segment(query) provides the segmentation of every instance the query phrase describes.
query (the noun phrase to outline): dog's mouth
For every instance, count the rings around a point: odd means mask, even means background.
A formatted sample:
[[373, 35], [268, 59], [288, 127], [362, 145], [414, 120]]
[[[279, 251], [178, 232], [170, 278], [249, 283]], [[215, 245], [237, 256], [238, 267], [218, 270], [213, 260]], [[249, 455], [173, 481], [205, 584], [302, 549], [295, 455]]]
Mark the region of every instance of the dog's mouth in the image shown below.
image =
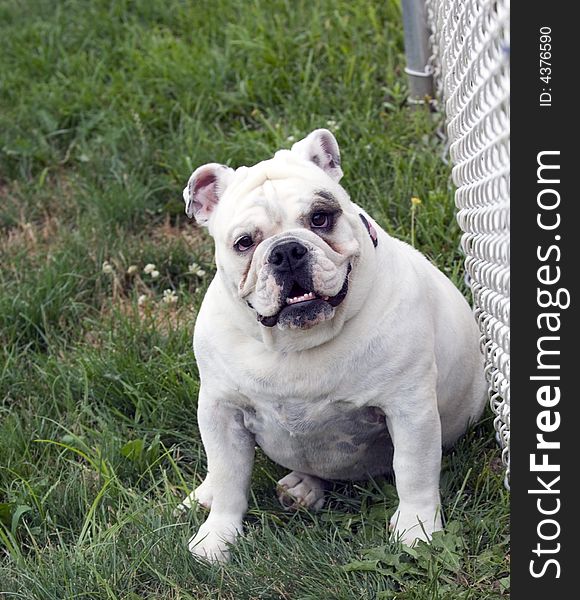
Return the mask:
[[307, 329], [321, 322], [330, 318], [334, 315], [334, 309], [340, 305], [348, 293], [349, 275], [352, 267], [349, 265], [342, 288], [334, 297], [322, 296], [311, 290], [304, 289], [298, 282], [294, 282], [285, 299], [285, 304], [276, 315], [268, 316], [258, 315], [258, 322], [267, 327], [278, 325], [282, 328]]

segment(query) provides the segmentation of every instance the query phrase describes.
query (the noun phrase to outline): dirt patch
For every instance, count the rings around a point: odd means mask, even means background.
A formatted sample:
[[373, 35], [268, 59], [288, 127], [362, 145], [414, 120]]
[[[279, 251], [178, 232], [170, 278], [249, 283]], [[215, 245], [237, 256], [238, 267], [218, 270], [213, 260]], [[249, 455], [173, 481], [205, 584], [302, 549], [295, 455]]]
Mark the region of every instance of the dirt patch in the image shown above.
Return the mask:
[[145, 230], [141, 235], [161, 245], [166, 244], [168, 241], [183, 240], [192, 253], [199, 257], [200, 261], [208, 263], [213, 261], [213, 242], [207, 230], [201, 227], [192, 221], [180, 220], [173, 222], [171, 215], [167, 214], [163, 222]]
[[503, 474], [505, 467], [501, 458], [502, 457], [493, 457], [489, 463], [490, 469], [495, 475], [499, 475]]
[[24, 249], [32, 253], [36, 252], [47, 247], [51, 241], [57, 238], [60, 224], [55, 217], [48, 217], [45, 221], [40, 224], [33, 224], [27, 221], [23, 221], [5, 231], [0, 234], [0, 252], [7, 252]]
[[0, 182], [0, 250], [6, 252], [24, 250], [32, 253], [42, 251], [60, 237], [59, 233], [64, 223], [71, 220], [76, 213], [77, 209], [74, 199], [75, 191], [73, 179], [65, 174], [56, 174], [51, 176], [47, 175], [36, 195], [33, 189], [24, 185], [20, 181]]

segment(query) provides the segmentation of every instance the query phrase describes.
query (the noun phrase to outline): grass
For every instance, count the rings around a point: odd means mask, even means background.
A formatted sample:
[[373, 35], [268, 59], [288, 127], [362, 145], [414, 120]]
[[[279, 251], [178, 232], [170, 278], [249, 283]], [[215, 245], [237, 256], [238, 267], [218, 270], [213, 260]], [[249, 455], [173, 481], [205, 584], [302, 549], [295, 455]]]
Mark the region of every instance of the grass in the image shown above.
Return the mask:
[[[196, 563], [187, 552], [187, 540], [205, 516], [196, 511], [178, 520], [171, 515], [175, 505], [204, 475], [205, 458], [196, 424], [197, 371], [190, 346], [195, 314], [214, 269], [210, 239], [184, 217], [180, 191], [194, 167], [212, 160], [238, 166], [257, 162], [318, 126], [332, 127], [342, 148], [346, 188], [392, 235], [412, 241], [464, 290], [449, 170], [441, 159], [444, 148], [436, 135], [440, 116], [407, 108], [400, 7], [396, 2], [297, 1], [59, 0], [5, 0], [0, 6], [0, 430], [0, 598], [33, 599], [97, 598], [133, 600], [148, 598], [195, 599], [481, 599], [507, 597], [509, 586], [508, 496], [503, 487], [499, 453], [489, 415], [443, 459], [442, 494], [449, 527], [431, 544], [408, 550], [388, 540], [386, 527], [397, 498], [391, 481], [337, 486], [326, 511], [286, 515], [277, 505], [272, 484], [284, 471], [258, 454], [245, 534], [226, 569]], [[168, 288], [177, 294], [175, 304], [161, 299]], [[157, 279], [142, 271], [148, 263], [156, 264]]]

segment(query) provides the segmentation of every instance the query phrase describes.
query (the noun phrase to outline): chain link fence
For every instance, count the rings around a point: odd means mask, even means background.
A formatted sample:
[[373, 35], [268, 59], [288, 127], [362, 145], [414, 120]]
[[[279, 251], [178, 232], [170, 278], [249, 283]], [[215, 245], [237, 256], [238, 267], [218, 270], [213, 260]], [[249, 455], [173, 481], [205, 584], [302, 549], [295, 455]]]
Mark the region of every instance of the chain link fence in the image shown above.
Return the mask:
[[[403, 0], [405, 37], [411, 95], [415, 102], [424, 101], [426, 80], [432, 77], [436, 101], [444, 112], [455, 191], [458, 222], [463, 232], [461, 246], [465, 254], [465, 266], [473, 297], [474, 310], [481, 332], [481, 348], [486, 360], [486, 374], [489, 384], [490, 405], [495, 415], [494, 423], [505, 466], [505, 485], [509, 488], [510, 450], [510, 221], [510, 77], [509, 54], [510, 43], [509, 0]], [[422, 19], [422, 32], [416, 25]]]

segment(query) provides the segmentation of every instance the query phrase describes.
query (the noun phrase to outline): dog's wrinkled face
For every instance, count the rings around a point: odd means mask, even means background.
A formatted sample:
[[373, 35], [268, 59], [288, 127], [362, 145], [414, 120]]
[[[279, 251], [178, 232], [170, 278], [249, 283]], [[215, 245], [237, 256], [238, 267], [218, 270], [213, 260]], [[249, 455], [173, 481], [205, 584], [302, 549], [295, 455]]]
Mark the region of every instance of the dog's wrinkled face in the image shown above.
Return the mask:
[[263, 327], [285, 330], [306, 330], [333, 318], [348, 294], [350, 270], [360, 248], [355, 233], [361, 222], [345, 191], [338, 183], [342, 175], [338, 146], [332, 134], [325, 130], [316, 130], [289, 151], [279, 151], [273, 159], [234, 171], [221, 165], [212, 164], [201, 167], [194, 172], [184, 193], [188, 214], [208, 227], [215, 240], [218, 271], [226, 284], [239, 299], [250, 307]]
[[[245, 214], [240, 223], [235, 224], [229, 240], [240, 266], [238, 288], [239, 295], [255, 310], [259, 321], [266, 327], [276, 326], [281, 329], [308, 329], [334, 316], [335, 310], [345, 298], [348, 290], [349, 259], [357, 248], [352, 242], [352, 233], [339, 202], [332, 193], [302, 181], [289, 179], [265, 183], [261, 188], [262, 196]], [[218, 252], [221, 258], [223, 245]]]

